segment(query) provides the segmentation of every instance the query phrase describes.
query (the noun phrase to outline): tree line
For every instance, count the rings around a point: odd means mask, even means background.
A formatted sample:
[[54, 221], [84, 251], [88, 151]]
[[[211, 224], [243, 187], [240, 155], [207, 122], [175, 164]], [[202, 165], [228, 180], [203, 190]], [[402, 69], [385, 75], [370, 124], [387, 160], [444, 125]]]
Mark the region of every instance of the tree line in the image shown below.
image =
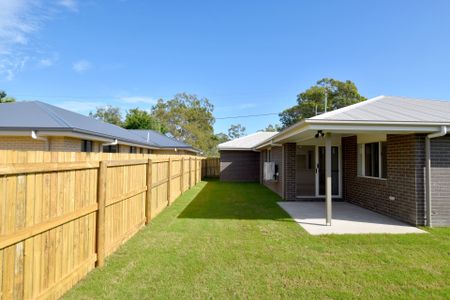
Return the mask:
[[[226, 133], [214, 133], [215, 118], [213, 114], [214, 106], [207, 98], [202, 98], [192, 94], [184, 93], [179, 93], [169, 100], [159, 99], [156, 104], [146, 110], [136, 108], [126, 111], [124, 117], [119, 107], [109, 106], [96, 108], [95, 112], [89, 112], [91, 117], [128, 129], [141, 129], [154, 130], [175, 138], [203, 151], [205, 155], [212, 156], [218, 155], [217, 144], [246, 135], [246, 128], [240, 124], [232, 124]], [[324, 112], [338, 109], [367, 99], [360, 95], [356, 86], [351, 80], [341, 81], [330, 78], [323, 78], [314, 85], [297, 95], [295, 105], [279, 113], [280, 124], [269, 124], [260, 131], [280, 131], [292, 125], [305, 118], [311, 117]], [[16, 100], [12, 97], [8, 97], [4, 91], [0, 91], [0, 103], [12, 102]]]

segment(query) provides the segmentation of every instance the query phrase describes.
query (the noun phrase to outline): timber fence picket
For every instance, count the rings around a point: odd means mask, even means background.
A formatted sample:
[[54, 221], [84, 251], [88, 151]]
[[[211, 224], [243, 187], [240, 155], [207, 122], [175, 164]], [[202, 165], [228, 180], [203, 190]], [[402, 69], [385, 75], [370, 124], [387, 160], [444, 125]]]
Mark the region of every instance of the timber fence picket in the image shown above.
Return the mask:
[[101, 267], [106, 258], [169, 205], [179, 196], [201, 180], [201, 166], [203, 158], [177, 155], [86, 153], [0, 150], [0, 299], [55, 299], [61, 296], [96, 266]]

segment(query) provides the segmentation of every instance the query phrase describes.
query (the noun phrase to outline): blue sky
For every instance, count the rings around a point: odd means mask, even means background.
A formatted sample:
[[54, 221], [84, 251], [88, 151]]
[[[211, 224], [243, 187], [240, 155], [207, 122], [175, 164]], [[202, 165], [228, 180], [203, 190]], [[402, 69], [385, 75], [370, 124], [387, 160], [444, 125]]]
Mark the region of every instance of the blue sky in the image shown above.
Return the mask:
[[[124, 110], [134, 107], [148, 109], [157, 98], [167, 99], [179, 92], [187, 92], [208, 98], [215, 106], [215, 117], [221, 117], [279, 112], [295, 104], [296, 95], [324, 77], [355, 81], [363, 96], [372, 97], [383, 94], [442, 99], [450, 99], [450, 1], [214, 1], [62, 0], [58, 1], [28, 0], [0, 0], [0, 88], [21, 100], [41, 100], [86, 114], [97, 106], [109, 104], [119, 106]], [[262, 117], [216, 120], [215, 132], [224, 132], [232, 123], [241, 123], [251, 133], [279, 120], [276, 115]]]

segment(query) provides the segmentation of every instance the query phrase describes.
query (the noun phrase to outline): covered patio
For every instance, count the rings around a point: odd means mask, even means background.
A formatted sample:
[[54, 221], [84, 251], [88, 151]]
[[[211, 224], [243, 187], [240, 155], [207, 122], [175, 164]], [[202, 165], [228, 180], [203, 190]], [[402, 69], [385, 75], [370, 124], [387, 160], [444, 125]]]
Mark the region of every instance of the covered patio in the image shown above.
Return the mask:
[[426, 232], [410, 225], [394, 219], [346, 202], [333, 202], [332, 212], [333, 218], [332, 224], [327, 224], [324, 218], [324, 202], [291, 202], [278, 202], [278, 205], [284, 209], [295, 221], [311, 235], [338, 234], [397, 234], [420, 233]]
[[[334, 212], [340, 212], [340, 207], [334, 208], [335, 200], [342, 200], [403, 221], [408, 224], [432, 226], [432, 218], [438, 224], [448, 224], [448, 217], [444, 211], [448, 206], [448, 192], [443, 194], [436, 188], [442, 177], [448, 180], [446, 175], [432, 177], [431, 150], [431, 139], [443, 144], [439, 147], [435, 147], [435, 171], [439, 168], [448, 169], [447, 165], [440, 163], [440, 157], [446, 158], [448, 154], [444, 143], [447, 133], [447, 126], [442, 124], [442, 120], [446, 120], [443, 113], [450, 109], [439, 102], [388, 96], [382, 96], [303, 120], [284, 130], [254, 149], [261, 152], [265, 163], [273, 160], [271, 153], [277, 148], [281, 148], [282, 157], [274, 162], [281, 165], [281, 173], [274, 176], [275, 180], [261, 181], [270, 188], [273, 181], [280, 182], [281, 191], [276, 190], [285, 201], [324, 201], [314, 204], [306, 204], [320, 207], [320, 217], [325, 225], [332, 226], [335, 220]], [[436, 198], [434, 211], [432, 197]], [[437, 185], [431, 184], [434, 179]]]

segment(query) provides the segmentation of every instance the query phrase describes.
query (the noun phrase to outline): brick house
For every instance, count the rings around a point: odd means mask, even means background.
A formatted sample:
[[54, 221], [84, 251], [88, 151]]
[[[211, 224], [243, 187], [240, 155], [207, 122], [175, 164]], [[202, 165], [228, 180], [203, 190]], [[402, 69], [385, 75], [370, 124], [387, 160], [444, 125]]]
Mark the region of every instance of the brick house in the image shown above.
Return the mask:
[[[450, 135], [447, 135], [447, 129], [450, 124], [450, 102], [387, 96], [380, 96], [366, 101], [304, 120], [270, 137], [239, 149], [240, 139], [233, 141], [234, 151], [227, 148], [231, 145], [226, 143], [219, 145], [221, 156], [221, 167], [226, 165], [228, 170], [227, 176], [221, 176], [221, 180], [253, 180], [254, 177], [244, 178], [250, 171], [240, 174], [239, 178], [230, 173], [236, 168], [231, 167], [235, 162], [239, 165], [243, 159], [238, 153], [254, 153], [252, 164], [259, 175], [259, 181], [280, 195], [286, 201], [324, 201], [326, 205], [326, 220], [331, 221], [331, 209], [333, 201], [346, 201], [414, 225], [450, 226]], [[245, 136], [241, 141], [245, 146]]]
[[94, 152], [127, 153], [183, 154], [197, 154], [200, 152], [191, 146], [152, 130], [129, 130], [76, 113], [38, 101], [31, 102], [0, 103], [0, 150], [47, 151]]

